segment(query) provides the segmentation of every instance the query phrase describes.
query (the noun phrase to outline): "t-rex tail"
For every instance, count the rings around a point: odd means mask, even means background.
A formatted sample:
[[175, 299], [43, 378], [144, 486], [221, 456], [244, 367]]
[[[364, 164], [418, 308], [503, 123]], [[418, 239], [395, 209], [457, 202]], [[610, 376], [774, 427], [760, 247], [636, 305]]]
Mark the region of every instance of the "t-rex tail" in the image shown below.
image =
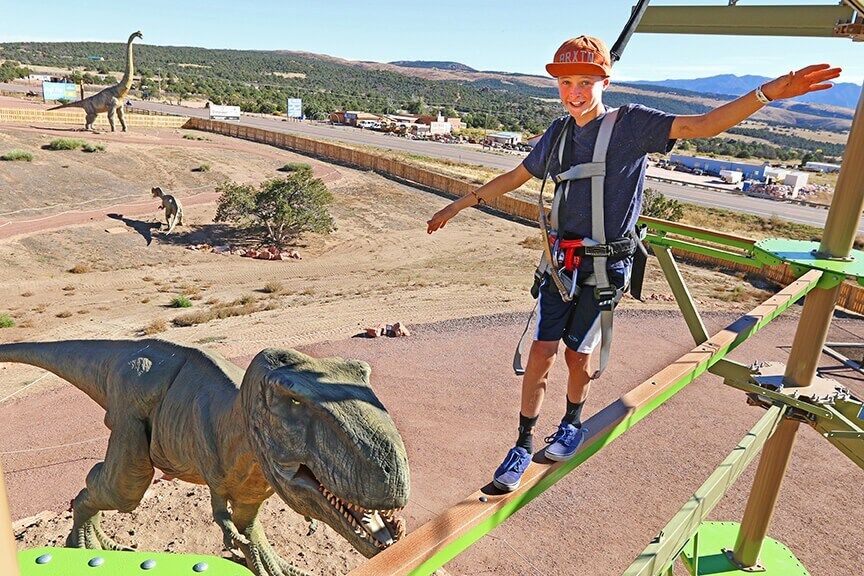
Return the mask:
[[83, 100], [79, 100], [79, 101], [70, 102], [53, 107], [48, 109], [49, 111], [54, 110], [70, 107], [83, 107], [83, 103], [82, 105]]

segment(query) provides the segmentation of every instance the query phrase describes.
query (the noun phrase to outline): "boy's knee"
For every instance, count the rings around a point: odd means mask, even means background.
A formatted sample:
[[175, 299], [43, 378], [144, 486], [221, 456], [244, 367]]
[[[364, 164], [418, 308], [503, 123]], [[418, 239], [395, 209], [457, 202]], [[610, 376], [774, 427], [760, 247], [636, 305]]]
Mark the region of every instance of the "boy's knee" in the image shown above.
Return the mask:
[[565, 359], [568, 365], [571, 369], [587, 367], [590, 361], [591, 353], [586, 353], [578, 352], [569, 348], [565, 348]]

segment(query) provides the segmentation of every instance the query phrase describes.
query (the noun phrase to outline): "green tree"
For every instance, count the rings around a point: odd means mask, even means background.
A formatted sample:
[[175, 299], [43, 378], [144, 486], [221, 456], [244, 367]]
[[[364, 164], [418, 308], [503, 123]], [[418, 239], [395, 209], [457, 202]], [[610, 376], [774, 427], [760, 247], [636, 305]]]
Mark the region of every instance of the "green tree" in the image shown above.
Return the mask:
[[679, 221], [684, 215], [683, 205], [676, 200], [665, 197], [662, 193], [650, 188], [646, 188], [643, 192], [643, 199], [642, 214], [646, 216], [672, 221]]
[[220, 193], [214, 221], [234, 223], [253, 232], [258, 231], [263, 233], [262, 240], [273, 243], [280, 247], [306, 232], [329, 233], [335, 229], [333, 220], [328, 210], [328, 205], [333, 199], [322, 180], [314, 177], [310, 167], [302, 166], [284, 178], [277, 178], [264, 181], [257, 188], [247, 184], [239, 184], [228, 181], [218, 186], [216, 191]]

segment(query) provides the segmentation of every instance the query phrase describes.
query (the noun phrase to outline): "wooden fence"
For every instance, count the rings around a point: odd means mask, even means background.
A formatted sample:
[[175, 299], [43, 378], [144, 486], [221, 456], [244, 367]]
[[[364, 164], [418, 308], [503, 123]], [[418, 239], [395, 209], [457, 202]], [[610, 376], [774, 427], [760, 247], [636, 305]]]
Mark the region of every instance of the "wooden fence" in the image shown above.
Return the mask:
[[[32, 124], [71, 124], [84, 126], [85, 120], [85, 113], [83, 109], [77, 108], [69, 108], [52, 111], [38, 109], [0, 108], [0, 124], [7, 123]], [[131, 128], [181, 128], [189, 121], [187, 117], [141, 114], [127, 109], [125, 117], [127, 125]], [[110, 128], [106, 113], [100, 113], [93, 125], [105, 129]], [[119, 119], [115, 118], [115, 125], [117, 130], [121, 129]]]

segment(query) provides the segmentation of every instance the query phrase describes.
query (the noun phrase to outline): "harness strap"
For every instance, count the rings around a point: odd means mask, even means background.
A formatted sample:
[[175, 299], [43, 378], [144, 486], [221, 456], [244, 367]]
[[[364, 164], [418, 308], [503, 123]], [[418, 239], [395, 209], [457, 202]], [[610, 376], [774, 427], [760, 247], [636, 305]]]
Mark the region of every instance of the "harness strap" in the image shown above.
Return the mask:
[[[608, 277], [607, 256], [596, 256], [594, 260], [594, 272], [597, 282], [595, 289], [595, 296], [600, 307], [601, 340], [599, 366], [598, 370], [592, 375], [592, 379], [597, 379], [605, 369], [609, 359], [611, 350], [613, 315], [613, 309], [621, 297], [621, 291], [611, 286]], [[592, 237], [600, 244], [606, 244], [604, 208], [604, 175], [595, 175], [591, 177], [592, 213]], [[617, 109], [608, 112], [603, 118], [595, 143], [592, 162], [605, 164], [607, 152], [618, 111]]]
[[576, 165], [565, 171], [559, 174], [550, 176], [556, 184], [560, 184], [561, 182], [598, 176], [605, 176], [605, 162], [590, 162]]

